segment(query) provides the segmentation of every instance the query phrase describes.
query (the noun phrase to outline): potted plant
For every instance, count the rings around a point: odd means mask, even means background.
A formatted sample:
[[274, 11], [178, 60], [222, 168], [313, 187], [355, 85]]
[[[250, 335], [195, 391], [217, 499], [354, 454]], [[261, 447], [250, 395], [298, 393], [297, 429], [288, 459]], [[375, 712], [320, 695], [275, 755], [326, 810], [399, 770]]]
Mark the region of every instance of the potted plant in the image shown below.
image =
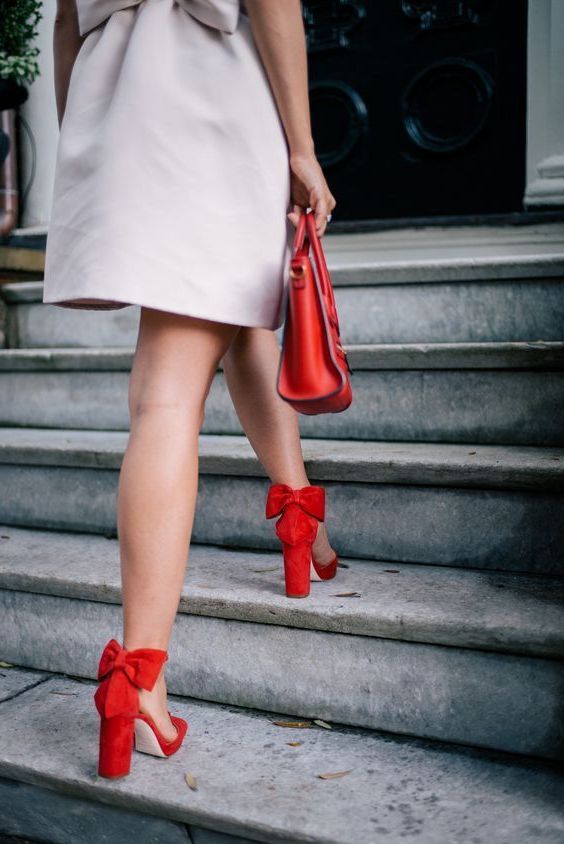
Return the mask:
[[42, 16], [41, 12], [42, 0], [2, 0], [2, 13], [0, 17], [0, 110], [17, 107], [27, 99], [27, 85], [31, 84], [40, 73], [38, 62], [39, 48], [32, 44], [37, 36], [37, 25]]
[[17, 224], [19, 212], [19, 200], [16, 131], [16, 116], [18, 107], [24, 103], [28, 96], [27, 86], [31, 84], [40, 73], [38, 61], [39, 48], [33, 44], [38, 34], [37, 26], [41, 17], [42, 0], [1, 0], [0, 29], [0, 238], [8, 235]]

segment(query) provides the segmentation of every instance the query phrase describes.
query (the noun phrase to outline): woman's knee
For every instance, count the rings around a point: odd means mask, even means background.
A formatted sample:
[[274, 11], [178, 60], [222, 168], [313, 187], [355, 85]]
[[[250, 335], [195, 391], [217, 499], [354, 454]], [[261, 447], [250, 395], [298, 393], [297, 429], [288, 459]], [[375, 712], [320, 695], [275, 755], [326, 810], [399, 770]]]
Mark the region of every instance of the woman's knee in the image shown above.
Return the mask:
[[164, 427], [181, 424], [187, 427], [202, 427], [205, 411], [205, 404], [209, 389], [185, 391], [185, 385], [179, 383], [177, 387], [177, 393], [173, 394], [167, 391], [163, 393], [157, 385], [155, 389], [148, 387], [136, 388], [135, 384], [131, 385], [128, 395], [128, 403], [130, 422], [134, 424], [142, 420], [153, 421]]
[[220, 361], [238, 334], [238, 327], [142, 308], [137, 345], [130, 379], [128, 400], [130, 420], [159, 416], [164, 420], [181, 418], [185, 424], [201, 427], [205, 413], [205, 403]]

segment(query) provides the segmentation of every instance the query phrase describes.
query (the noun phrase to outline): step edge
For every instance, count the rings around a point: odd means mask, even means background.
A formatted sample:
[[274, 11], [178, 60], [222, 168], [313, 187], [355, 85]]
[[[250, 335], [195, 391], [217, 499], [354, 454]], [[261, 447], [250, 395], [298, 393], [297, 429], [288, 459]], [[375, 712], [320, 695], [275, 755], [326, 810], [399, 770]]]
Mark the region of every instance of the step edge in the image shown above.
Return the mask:
[[[537, 659], [564, 660], [564, 630], [556, 623], [552, 631], [527, 635], [531, 627], [512, 628], [512, 641], [503, 641], [503, 627], [494, 623], [477, 625], [469, 630], [465, 620], [463, 633], [456, 619], [448, 619], [443, 623], [435, 621], [426, 624], [419, 617], [411, 621], [403, 615], [395, 621], [393, 617], [344, 614], [334, 615], [334, 608], [328, 607], [326, 612], [314, 609], [297, 608], [293, 615], [280, 621], [275, 614], [285, 615], [289, 610], [267, 602], [263, 608], [251, 602], [234, 598], [228, 589], [223, 592], [215, 589], [210, 593], [192, 586], [197, 591], [180, 597], [177, 613], [254, 624], [261, 624], [333, 634], [383, 639], [422, 645], [428, 645]], [[18, 592], [91, 603], [121, 605], [121, 589], [115, 585], [77, 583], [73, 581], [55, 580], [36, 576], [0, 572], [0, 591]]]
[[[448, 446], [468, 448], [468, 457], [484, 450], [498, 447], [485, 445], [421, 443], [422, 448], [428, 445], [442, 445], [446, 453], [444, 458], [418, 462], [395, 457], [385, 450], [377, 456], [334, 458], [330, 453], [331, 444], [338, 451], [346, 440], [304, 438], [305, 464], [310, 480], [372, 485], [379, 484], [483, 489], [560, 491], [564, 489], [564, 464], [562, 450], [557, 447], [525, 446], [528, 465], [518, 464], [519, 446], [509, 446], [514, 452], [513, 459], [500, 466], [494, 455], [482, 464], [470, 461], [461, 464], [459, 456], [449, 459]], [[48, 435], [56, 431], [71, 431], [75, 433], [77, 429], [48, 429], [0, 427], [0, 464], [40, 467], [49, 466], [117, 471], [121, 468], [127, 432], [113, 432], [79, 430], [79, 434], [100, 435], [102, 449], [88, 445], [56, 443], [2, 444], [2, 433], [6, 431], [43, 431]], [[237, 453], [233, 450], [244, 445], [244, 437], [235, 435], [200, 434], [200, 474], [206, 475], [268, 479], [264, 470], [255, 455]], [[397, 451], [420, 443], [358, 441], [368, 449], [381, 445], [391, 445]], [[121, 436], [123, 443], [103, 445], [104, 436], [109, 434]], [[320, 445], [328, 450], [323, 455], [308, 456], [308, 448], [315, 452]], [[212, 449], [218, 440], [225, 440], [226, 451]]]
[[[364, 344], [344, 344], [351, 365], [356, 371], [407, 370], [517, 370], [536, 370], [556, 371], [564, 368], [564, 342], [555, 341], [521, 342], [499, 342]], [[135, 349], [124, 347], [38, 347], [32, 348], [0, 349], [0, 372], [75, 372], [130, 371]], [[217, 371], [223, 370], [221, 364]]]
[[[268, 835], [268, 838], [256, 838], [257, 844], [262, 844], [266, 841], [279, 844], [311, 844], [311, 836], [303, 837], [299, 832], [298, 828], [285, 830], [258, 824], [249, 826], [243, 822], [220, 813], [189, 806], [181, 810], [176, 804], [154, 799], [147, 795], [127, 794], [127, 803], [124, 803], [120, 792], [114, 792], [102, 783], [98, 782], [98, 778], [82, 782], [49, 772], [41, 771], [21, 763], [7, 762], [0, 755], [0, 777], [14, 781], [34, 785], [63, 794], [118, 808], [125, 808], [138, 813], [231, 835], [252, 839], [253, 835]], [[323, 840], [318, 844], [339, 844], [335, 841]]]
[[[327, 259], [334, 287], [365, 286], [378, 286], [386, 284], [425, 284], [432, 283], [499, 282], [548, 279], [552, 278], [560, 280], [564, 273], [564, 253], [526, 254], [491, 256], [480, 256], [472, 258], [429, 258], [398, 261], [353, 261], [338, 264], [338, 253], [327, 250]], [[42, 281], [15, 282], [2, 285], [0, 296], [9, 304], [43, 304]], [[35, 289], [21, 285], [38, 285]]]

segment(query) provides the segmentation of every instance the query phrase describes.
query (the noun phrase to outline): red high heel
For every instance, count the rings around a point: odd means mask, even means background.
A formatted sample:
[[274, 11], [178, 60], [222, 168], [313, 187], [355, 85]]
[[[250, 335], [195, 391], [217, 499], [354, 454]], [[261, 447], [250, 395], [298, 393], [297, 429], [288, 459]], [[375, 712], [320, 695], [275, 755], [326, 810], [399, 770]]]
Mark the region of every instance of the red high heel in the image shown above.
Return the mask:
[[324, 521], [325, 513], [325, 488], [311, 485], [296, 490], [285, 484], [274, 484], [269, 487], [266, 502], [266, 519], [280, 515], [275, 527], [276, 533], [282, 543], [284, 563], [286, 597], [307, 597], [310, 593], [310, 580], [328, 580], [335, 576], [338, 563], [337, 554], [329, 564], [321, 565], [313, 557], [312, 546], [317, 534], [318, 522]]
[[183, 719], [169, 714], [177, 730], [177, 737], [169, 742], [165, 740], [152, 719], [139, 711], [138, 687], [151, 691], [169, 654], [165, 650], [145, 648], [126, 650], [113, 637], [106, 645], [100, 658], [97, 679], [102, 680], [94, 695], [95, 704], [101, 718], [99, 738], [99, 752], [98, 775], [108, 778], [120, 778], [129, 774], [133, 749], [159, 756], [169, 756], [178, 750], [188, 730], [188, 723]]

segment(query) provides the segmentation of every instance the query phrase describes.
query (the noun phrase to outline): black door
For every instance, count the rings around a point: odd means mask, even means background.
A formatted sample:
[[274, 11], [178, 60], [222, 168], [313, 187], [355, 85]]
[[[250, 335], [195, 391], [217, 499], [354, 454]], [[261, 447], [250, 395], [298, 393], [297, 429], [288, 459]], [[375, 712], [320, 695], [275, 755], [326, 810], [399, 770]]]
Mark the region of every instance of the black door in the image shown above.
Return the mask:
[[333, 218], [344, 220], [498, 213], [521, 210], [525, 179], [526, 61], [526, 0], [305, 0], [303, 7], [308, 44], [311, 109], [316, 150], [338, 203]]

